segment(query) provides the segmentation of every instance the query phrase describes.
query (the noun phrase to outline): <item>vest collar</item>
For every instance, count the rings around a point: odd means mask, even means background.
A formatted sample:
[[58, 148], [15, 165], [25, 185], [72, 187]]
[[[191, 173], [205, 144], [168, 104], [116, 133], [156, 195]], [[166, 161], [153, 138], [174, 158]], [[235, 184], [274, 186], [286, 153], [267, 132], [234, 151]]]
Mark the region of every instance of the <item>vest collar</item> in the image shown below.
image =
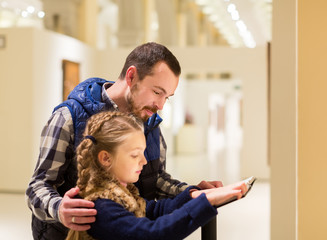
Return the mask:
[[158, 126], [162, 121], [162, 118], [156, 113], [152, 115], [144, 124], [144, 132], [146, 136], [151, 130], [152, 130]]

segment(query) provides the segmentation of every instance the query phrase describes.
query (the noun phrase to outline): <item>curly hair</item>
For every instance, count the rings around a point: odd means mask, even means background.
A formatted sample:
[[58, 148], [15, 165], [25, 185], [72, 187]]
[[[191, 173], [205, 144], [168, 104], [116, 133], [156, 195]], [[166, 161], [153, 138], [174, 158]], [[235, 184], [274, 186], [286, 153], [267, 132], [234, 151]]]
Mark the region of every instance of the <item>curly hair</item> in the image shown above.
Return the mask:
[[101, 112], [90, 117], [87, 123], [84, 133], [84, 137], [83, 139], [77, 148], [76, 153], [78, 165], [78, 178], [77, 185], [80, 189], [80, 196], [84, 198], [92, 193], [94, 189], [104, 187], [103, 183], [114, 178], [109, 172], [109, 171], [100, 164], [98, 160], [98, 153], [103, 150], [115, 155], [117, 148], [126, 138], [128, 134], [137, 131], [143, 131], [143, 123], [141, 120], [130, 114], [118, 112], [107, 112]]

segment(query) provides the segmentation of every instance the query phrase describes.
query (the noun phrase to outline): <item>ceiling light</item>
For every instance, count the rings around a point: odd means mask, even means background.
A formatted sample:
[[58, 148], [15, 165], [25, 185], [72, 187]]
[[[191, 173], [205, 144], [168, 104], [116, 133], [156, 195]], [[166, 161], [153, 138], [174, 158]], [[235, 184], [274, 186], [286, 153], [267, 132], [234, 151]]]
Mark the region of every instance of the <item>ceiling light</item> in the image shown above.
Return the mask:
[[247, 28], [243, 21], [241, 20], [240, 20], [235, 23], [240, 32], [243, 32], [247, 30]]
[[236, 21], [240, 19], [239, 14], [237, 10], [236, 10], [232, 12], [231, 11], [231, 15], [232, 19]]
[[39, 18], [44, 18], [45, 14], [45, 12], [41, 11], [39, 11], [37, 15], [38, 15]]
[[231, 13], [236, 10], [236, 8], [235, 4], [229, 4], [227, 8], [227, 10], [230, 14]]
[[26, 18], [28, 16], [28, 12], [26, 11], [22, 11], [21, 14], [22, 17]]
[[28, 6], [27, 8], [27, 12], [31, 14], [34, 13], [35, 9], [33, 6]]

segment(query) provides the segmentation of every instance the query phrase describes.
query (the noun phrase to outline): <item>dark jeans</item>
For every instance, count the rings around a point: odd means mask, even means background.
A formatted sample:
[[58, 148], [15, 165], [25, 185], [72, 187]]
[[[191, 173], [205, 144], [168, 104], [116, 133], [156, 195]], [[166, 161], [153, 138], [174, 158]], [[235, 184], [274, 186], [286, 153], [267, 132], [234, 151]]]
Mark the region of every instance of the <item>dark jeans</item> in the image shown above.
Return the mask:
[[68, 233], [69, 229], [65, 227], [65, 226], [58, 222], [54, 223], [48, 223], [40, 220], [33, 215], [32, 216], [32, 227], [33, 239], [36, 240], [64, 240], [66, 237]]

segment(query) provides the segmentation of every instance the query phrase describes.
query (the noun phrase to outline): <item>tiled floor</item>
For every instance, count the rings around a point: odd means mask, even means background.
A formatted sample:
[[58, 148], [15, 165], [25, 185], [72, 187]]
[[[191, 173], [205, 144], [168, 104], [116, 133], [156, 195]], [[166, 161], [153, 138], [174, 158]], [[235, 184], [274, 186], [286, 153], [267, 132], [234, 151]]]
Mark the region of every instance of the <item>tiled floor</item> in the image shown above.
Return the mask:
[[[247, 197], [238, 201], [225, 206], [219, 209], [219, 214], [217, 218], [217, 239], [222, 240], [238, 240], [242, 239], [251, 240], [269, 240], [270, 230], [269, 231], [270, 221], [270, 186], [268, 182], [258, 180]], [[209, 158], [205, 155], [196, 155], [187, 155], [171, 157], [168, 161], [167, 166], [168, 172], [178, 179], [182, 179], [189, 183], [196, 184], [202, 180], [217, 179], [222, 180], [226, 184], [239, 180], [238, 160], [237, 155], [234, 157], [228, 157], [228, 163], [226, 158]], [[30, 211], [27, 207], [23, 194], [0, 194], [0, 240], [32, 240], [30, 226]], [[186, 239], [188, 240], [201, 240], [201, 230], [199, 229]]]

